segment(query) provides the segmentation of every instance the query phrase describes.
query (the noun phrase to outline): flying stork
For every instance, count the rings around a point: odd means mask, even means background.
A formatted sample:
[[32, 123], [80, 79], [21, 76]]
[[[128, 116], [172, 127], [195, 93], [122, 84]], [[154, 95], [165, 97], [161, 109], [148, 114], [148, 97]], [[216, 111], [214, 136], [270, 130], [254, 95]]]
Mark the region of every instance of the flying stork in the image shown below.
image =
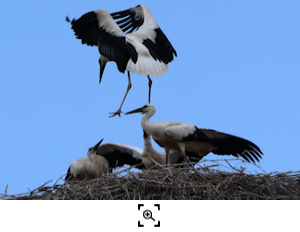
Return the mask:
[[[101, 55], [99, 59], [100, 71], [99, 84], [100, 84], [107, 61], [115, 61], [119, 71], [123, 73], [127, 70], [128, 74], [128, 86], [124, 97], [119, 109], [110, 116], [111, 117], [122, 114], [121, 109], [131, 86], [130, 72], [144, 75], [148, 77], [149, 93], [149, 104], [150, 102], [152, 80], [149, 76], [160, 76], [168, 71], [168, 63], [173, 60], [173, 55], [177, 56], [177, 53], [165, 35], [156, 22], [153, 16], [149, 10], [145, 5], [139, 5], [130, 9], [109, 14], [106, 10], [102, 9], [89, 12], [83, 15], [77, 20], [73, 19], [71, 23], [77, 39], [81, 40], [82, 44], [86, 44], [92, 46], [97, 46]], [[67, 16], [66, 21], [71, 22]]]
[[142, 107], [132, 111], [125, 113], [125, 115], [135, 113], [147, 114], [142, 118], [141, 123], [142, 127], [145, 132], [151, 135], [154, 140], [159, 146], [164, 147], [167, 155], [167, 163], [172, 162], [173, 158], [169, 151], [172, 149], [179, 149], [186, 157], [186, 151], [197, 153], [201, 158], [211, 152], [218, 155], [231, 155], [244, 158], [246, 161], [255, 163], [255, 160], [259, 162], [259, 159], [263, 154], [257, 145], [245, 139], [235, 136], [208, 129], [199, 128], [192, 124], [176, 122], [170, 122], [170, 121], [150, 123], [149, 119], [155, 114], [156, 110], [155, 106], [151, 104], [147, 104]]

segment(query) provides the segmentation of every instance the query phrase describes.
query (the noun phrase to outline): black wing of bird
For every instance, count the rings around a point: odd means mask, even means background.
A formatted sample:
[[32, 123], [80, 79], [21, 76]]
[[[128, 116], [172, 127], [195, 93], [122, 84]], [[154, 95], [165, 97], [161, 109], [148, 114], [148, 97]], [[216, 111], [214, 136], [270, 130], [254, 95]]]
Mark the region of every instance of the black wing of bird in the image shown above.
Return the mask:
[[198, 128], [201, 132], [197, 131], [200, 133], [198, 134], [203, 133], [207, 138], [211, 140], [211, 144], [215, 146], [217, 148], [211, 151], [214, 152], [212, 153], [219, 155], [232, 155], [236, 157], [240, 157], [239, 156], [243, 158], [249, 162], [251, 162], [255, 163], [255, 160], [259, 162], [259, 157], [261, 160], [263, 154], [258, 146], [248, 140], [235, 136], [219, 132], [214, 130]]
[[[167, 64], [173, 60], [173, 55], [178, 56], [175, 50], [166, 36], [157, 24], [157, 27], [153, 29], [151, 37], [156, 39], [153, 42], [150, 38], [144, 39], [143, 44], [148, 48], [151, 55], [156, 59], [162, 61]], [[131, 33], [143, 26], [144, 22], [147, 20], [151, 20], [156, 21], [150, 15], [151, 19], [145, 17], [144, 11], [142, 5], [137, 5], [139, 6], [130, 9], [113, 13], [111, 15], [115, 20], [124, 33]]]
[[69, 166], [65, 179], [66, 180], [71, 180], [75, 178], [71, 173], [70, 168]]
[[126, 42], [125, 35], [109, 13], [105, 10], [95, 10], [87, 13], [83, 15], [78, 19], [73, 19], [71, 22], [67, 16], [67, 21], [71, 23], [73, 31], [75, 32], [76, 38], [81, 40], [82, 44], [86, 44], [92, 46], [98, 46], [100, 54], [117, 63], [118, 68], [120, 72], [125, 72], [127, 63], [131, 56], [133, 60], [137, 60], [137, 54], [132, 44]]
[[76, 21], [74, 18], [71, 22], [68, 16], [66, 18], [67, 21], [71, 23], [73, 31], [75, 32], [76, 38], [81, 40], [82, 44], [86, 44], [90, 46], [97, 46], [98, 44], [98, 39], [97, 41], [98, 35], [98, 22], [94, 10], [83, 15], [78, 19]]
[[144, 14], [143, 10], [140, 6], [136, 6], [138, 7], [131, 8], [127, 10], [120, 11], [112, 13], [111, 14], [111, 15], [118, 25], [122, 30], [125, 33], [131, 33], [138, 29], [144, 22]]
[[97, 155], [101, 155], [102, 156], [108, 161], [110, 169], [113, 169], [117, 167], [121, 167], [127, 164], [128, 165], [136, 165], [136, 168], [141, 169], [145, 169], [145, 167], [143, 163], [142, 162], [141, 155], [143, 151], [141, 148], [136, 147], [117, 143], [106, 143], [99, 147], [97, 151]]

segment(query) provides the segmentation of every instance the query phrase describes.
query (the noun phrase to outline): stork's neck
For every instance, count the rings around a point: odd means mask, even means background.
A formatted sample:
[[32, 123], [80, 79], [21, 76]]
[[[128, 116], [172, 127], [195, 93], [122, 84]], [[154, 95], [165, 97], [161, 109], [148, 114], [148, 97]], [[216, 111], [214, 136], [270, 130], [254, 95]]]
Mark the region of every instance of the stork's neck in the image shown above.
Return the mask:
[[156, 110], [154, 109], [150, 111], [142, 118], [141, 123], [142, 128], [149, 134], [151, 134], [151, 123], [149, 121], [150, 118], [155, 114]]
[[151, 139], [150, 135], [146, 133], [144, 133], [144, 153], [151, 153], [156, 152], [152, 146]]
[[92, 152], [94, 153], [90, 152], [92, 153], [88, 153], [88, 158], [94, 162], [96, 161], [95, 157], [97, 157], [96, 153]]

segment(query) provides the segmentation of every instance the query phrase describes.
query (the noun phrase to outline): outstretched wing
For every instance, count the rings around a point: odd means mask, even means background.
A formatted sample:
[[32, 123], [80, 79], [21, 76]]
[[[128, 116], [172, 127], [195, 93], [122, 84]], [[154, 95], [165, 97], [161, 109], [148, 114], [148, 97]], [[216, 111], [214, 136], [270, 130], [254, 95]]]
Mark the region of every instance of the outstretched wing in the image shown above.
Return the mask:
[[255, 163], [255, 160], [259, 162], [259, 158], [261, 159], [263, 154], [258, 146], [251, 142], [251, 141], [232, 135], [223, 133], [213, 130], [208, 129], [204, 129], [200, 128], [202, 129], [197, 129], [199, 130], [203, 133], [209, 138], [210, 138], [213, 144], [216, 148], [217, 149], [212, 150], [213, 153], [219, 155], [232, 155], [236, 157], [240, 157], [239, 156], [243, 158], [249, 162], [251, 162]]
[[133, 35], [143, 40], [143, 44], [148, 48], [151, 55], [155, 60], [163, 61], [166, 65], [174, 59], [173, 55], [177, 56], [176, 52], [172, 45], [155, 20], [149, 9], [144, 5], [139, 5], [137, 6], [126, 10], [113, 13], [111, 15], [115, 20], [124, 33], [130, 33], [134, 32]]
[[[131, 53], [134, 55], [135, 51], [132, 46], [132, 45], [126, 42], [125, 35], [109, 13], [105, 10], [97, 10], [86, 13], [76, 20], [74, 18], [71, 22], [73, 31], [75, 32], [76, 38], [81, 40], [82, 44], [86, 44], [92, 46], [98, 46], [100, 54], [117, 63], [120, 72], [124, 72]], [[70, 21], [68, 17], [66, 21]]]
[[137, 165], [136, 168], [140, 169], [144, 169], [145, 167], [142, 161], [141, 155], [143, 151], [141, 148], [122, 144], [116, 143], [106, 143], [99, 147], [97, 151], [97, 155], [101, 155], [102, 156], [108, 161], [109, 165], [110, 168], [114, 168], [123, 166], [127, 164], [128, 165]]
[[131, 33], [140, 27], [144, 22], [144, 14], [143, 10], [141, 6], [136, 6], [138, 7], [131, 8], [127, 10], [120, 11], [113, 13], [111, 13], [111, 15], [118, 25], [122, 30], [125, 33]]
[[202, 146], [208, 148], [203, 150], [210, 151], [218, 155], [232, 155], [236, 157], [241, 157], [248, 161], [255, 163], [255, 160], [259, 162], [259, 159], [263, 154], [257, 145], [245, 139], [239, 137], [224, 133], [219, 132], [214, 130], [199, 128], [191, 124], [179, 123], [175, 124], [169, 126], [164, 129], [165, 134], [179, 141], [187, 142], [189, 141], [202, 142]]

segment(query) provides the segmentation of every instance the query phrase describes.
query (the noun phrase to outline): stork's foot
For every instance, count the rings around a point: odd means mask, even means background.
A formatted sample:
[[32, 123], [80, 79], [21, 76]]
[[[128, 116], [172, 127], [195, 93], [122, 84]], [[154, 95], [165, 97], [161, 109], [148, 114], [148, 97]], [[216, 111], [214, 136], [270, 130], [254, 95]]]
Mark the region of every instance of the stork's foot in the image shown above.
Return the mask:
[[118, 111], [110, 113], [111, 114], [113, 114], [108, 117], [113, 117], [117, 115], [120, 117], [121, 117], [121, 113], [124, 113], [119, 109]]

